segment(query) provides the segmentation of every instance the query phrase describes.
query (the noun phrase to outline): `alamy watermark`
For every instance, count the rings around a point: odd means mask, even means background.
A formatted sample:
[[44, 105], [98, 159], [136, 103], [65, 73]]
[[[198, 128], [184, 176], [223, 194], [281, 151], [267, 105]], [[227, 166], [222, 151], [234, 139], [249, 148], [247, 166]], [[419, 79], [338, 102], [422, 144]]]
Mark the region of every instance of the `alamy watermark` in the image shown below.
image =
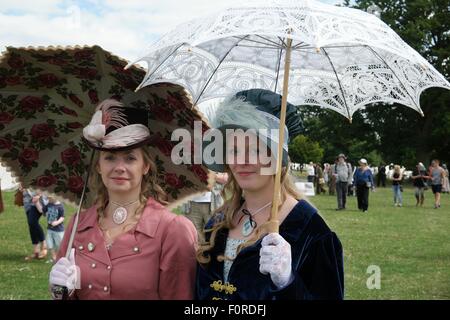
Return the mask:
[[174, 164], [222, 164], [259, 164], [262, 166], [261, 171], [261, 175], [273, 175], [275, 172], [276, 164], [274, 155], [277, 153], [279, 133], [279, 129], [237, 129], [229, 128], [222, 130], [214, 129], [210, 129], [202, 133], [202, 121], [194, 121], [194, 136], [192, 137], [191, 132], [186, 129], [181, 128], [177, 129], [172, 132], [171, 141], [178, 143], [172, 148], [171, 155], [171, 159]]
[[381, 289], [381, 269], [379, 266], [375, 265], [370, 265], [367, 269], [367, 273], [370, 274], [370, 275], [366, 282], [366, 285], [369, 290], [377, 289], [377, 290]]

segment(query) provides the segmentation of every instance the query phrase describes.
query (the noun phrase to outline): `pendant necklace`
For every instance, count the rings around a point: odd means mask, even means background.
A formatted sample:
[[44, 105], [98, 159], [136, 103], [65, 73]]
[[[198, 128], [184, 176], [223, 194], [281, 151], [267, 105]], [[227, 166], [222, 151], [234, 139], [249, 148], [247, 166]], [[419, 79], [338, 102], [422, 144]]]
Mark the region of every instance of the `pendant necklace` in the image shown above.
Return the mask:
[[[252, 218], [273, 203], [272, 202], [272, 201], [262, 207], [258, 209], [253, 213], [251, 213], [246, 209], [242, 209], [242, 211], [246, 217], [246, 218], [242, 226], [241, 233], [244, 237], [246, 237], [250, 235], [256, 227], [256, 222]], [[243, 216], [242, 215], [241, 220]]]
[[121, 204], [110, 200], [111, 203], [117, 207], [114, 211], [112, 217], [114, 223], [118, 225], [123, 224], [126, 220], [128, 215], [128, 211], [126, 210], [126, 206], [127, 207], [140, 201], [138, 200], [140, 199], [124, 204]]

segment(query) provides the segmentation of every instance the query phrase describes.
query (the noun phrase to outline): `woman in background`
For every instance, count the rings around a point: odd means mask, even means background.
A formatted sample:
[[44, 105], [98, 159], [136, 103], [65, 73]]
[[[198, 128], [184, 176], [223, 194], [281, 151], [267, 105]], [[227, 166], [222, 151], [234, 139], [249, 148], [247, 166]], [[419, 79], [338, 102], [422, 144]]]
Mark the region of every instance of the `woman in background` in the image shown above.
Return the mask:
[[400, 165], [395, 165], [393, 174], [392, 179], [392, 186], [394, 198], [394, 206], [398, 206], [401, 207], [402, 205], [402, 188], [401, 184], [403, 179], [403, 175], [400, 169]]
[[369, 189], [374, 190], [374, 185], [373, 176], [366, 159], [363, 158], [359, 160], [359, 167], [355, 171], [353, 177], [353, 185], [356, 186], [356, 190], [358, 209], [363, 212], [366, 213], [368, 209], [369, 203]]

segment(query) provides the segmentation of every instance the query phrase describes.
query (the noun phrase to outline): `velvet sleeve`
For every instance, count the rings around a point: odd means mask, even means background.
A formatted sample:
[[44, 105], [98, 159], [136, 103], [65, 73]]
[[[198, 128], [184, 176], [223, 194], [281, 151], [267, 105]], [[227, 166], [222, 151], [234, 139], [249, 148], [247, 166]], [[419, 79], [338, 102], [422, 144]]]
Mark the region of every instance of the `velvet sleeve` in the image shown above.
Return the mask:
[[342, 300], [344, 297], [344, 284], [343, 253], [342, 246], [339, 240], [335, 234], [331, 232], [313, 242], [305, 254], [305, 259], [299, 262], [297, 267], [293, 266], [294, 279], [288, 286], [280, 290], [272, 290], [276, 299], [303, 300]]

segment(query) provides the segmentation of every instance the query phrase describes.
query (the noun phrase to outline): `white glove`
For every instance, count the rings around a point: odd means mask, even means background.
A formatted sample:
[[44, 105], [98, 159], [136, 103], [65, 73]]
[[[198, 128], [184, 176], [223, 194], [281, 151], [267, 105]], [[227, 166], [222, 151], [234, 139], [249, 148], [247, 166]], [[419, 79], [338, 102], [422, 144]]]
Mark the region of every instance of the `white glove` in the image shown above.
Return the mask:
[[56, 264], [52, 268], [50, 274], [49, 281], [51, 285], [57, 285], [66, 287], [70, 290], [76, 289], [80, 289], [80, 271], [79, 267], [75, 263], [75, 250], [76, 249], [72, 248], [68, 259], [64, 257], [59, 259]]
[[291, 254], [291, 246], [284, 238], [277, 233], [271, 233], [264, 237], [261, 243], [260, 258], [260, 272], [264, 274], [270, 274], [272, 281], [279, 290], [289, 284], [292, 275]]

